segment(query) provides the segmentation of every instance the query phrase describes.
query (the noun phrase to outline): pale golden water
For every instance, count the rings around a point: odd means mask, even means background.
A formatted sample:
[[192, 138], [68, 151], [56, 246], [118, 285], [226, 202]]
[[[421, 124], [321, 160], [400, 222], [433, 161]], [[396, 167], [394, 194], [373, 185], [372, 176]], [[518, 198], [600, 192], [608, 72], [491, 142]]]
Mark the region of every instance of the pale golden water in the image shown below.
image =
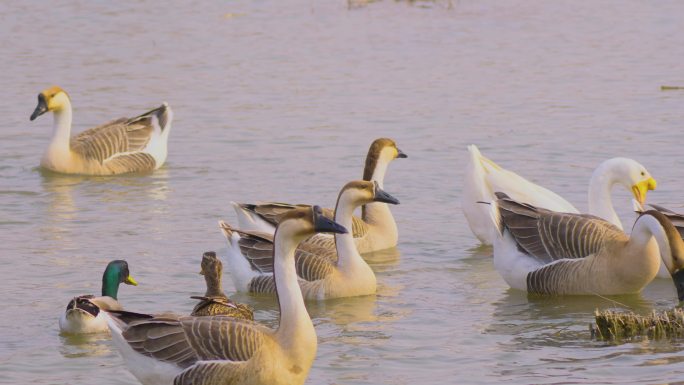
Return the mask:
[[[131, 310], [189, 312], [205, 284], [197, 273], [203, 250], [225, 251], [225, 242], [217, 227], [217, 219], [236, 220], [228, 201], [278, 200], [333, 205], [339, 187], [362, 174], [363, 158], [373, 138], [391, 136], [410, 157], [392, 163], [384, 187], [403, 202], [393, 210], [401, 233], [398, 249], [371, 257], [379, 282], [378, 296], [329, 301], [308, 306], [319, 337], [319, 349], [308, 384], [581, 383], [656, 383], [684, 380], [682, 342], [640, 342], [615, 345], [591, 340], [588, 330], [594, 308], [621, 307], [601, 297], [533, 298], [509, 289], [494, 270], [487, 249], [478, 249], [458, 206], [467, 144], [477, 143], [485, 155], [557, 192], [585, 210], [587, 182], [595, 165], [608, 157], [629, 156], [643, 163], [660, 183], [649, 199], [684, 212], [683, 91], [660, 91], [660, 85], [684, 85], [684, 3], [677, 1], [461, 1], [429, 3], [379, 2], [349, 9], [345, 1], [309, 1], [211, 2], [0, 2], [1, 89], [0, 96], [0, 274], [0, 383], [64, 384], [135, 384], [107, 337], [65, 339], [58, 334], [58, 316], [72, 295], [99, 292], [102, 269], [110, 259], [126, 258], [139, 287], [122, 286], [119, 299]], [[152, 175], [103, 178], [44, 175], [35, 168], [52, 132], [50, 115], [29, 123], [39, 90], [57, 83], [72, 95], [76, 131], [121, 116], [132, 116], [168, 100], [175, 112], [168, 163]], [[638, 295], [612, 298], [642, 312], [674, 306], [675, 292], [670, 282], [660, 279]], [[275, 325], [278, 310], [273, 299], [239, 295], [235, 298], [255, 306], [257, 319]], [[627, 191], [617, 191], [615, 201], [627, 226], [632, 222]], [[232, 283], [226, 274], [226, 289], [232, 293]]]

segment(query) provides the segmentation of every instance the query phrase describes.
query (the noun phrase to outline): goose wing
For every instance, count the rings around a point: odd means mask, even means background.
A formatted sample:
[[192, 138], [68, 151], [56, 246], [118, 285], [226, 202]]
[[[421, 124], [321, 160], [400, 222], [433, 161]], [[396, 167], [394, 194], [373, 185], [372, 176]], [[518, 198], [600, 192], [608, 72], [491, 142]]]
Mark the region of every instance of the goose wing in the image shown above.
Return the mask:
[[[157, 125], [161, 131], [167, 122], [166, 104], [133, 118], [120, 118], [80, 133], [71, 139], [71, 149], [87, 160], [94, 160], [102, 164], [119, 156], [123, 156], [142, 151], [150, 141]], [[156, 122], [153, 117], [157, 118]]]
[[519, 249], [545, 263], [566, 259], [585, 258], [600, 251], [606, 240], [615, 238], [623, 239], [627, 236], [618, 228], [605, 220], [591, 215], [563, 213], [546, 210], [513, 200], [503, 193], [496, 192], [497, 199], [496, 203], [499, 215], [499, 230], [507, 229], [514, 239]]
[[224, 316], [211, 316], [203, 317], [164, 315], [154, 316], [121, 311], [110, 313], [119, 323], [126, 324], [122, 328], [122, 336], [131, 348], [138, 353], [160, 361], [170, 363], [182, 368], [187, 368], [201, 361], [213, 361], [240, 362], [249, 360], [263, 343], [270, 330], [253, 322]]
[[[312, 206], [304, 204], [292, 204], [276, 202], [263, 202], [255, 204], [237, 204], [243, 209], [257, 215], [274, 226], [277, 226], [280, 221], [280, 217], [285, 213], [291, 210], [299, 208], [308, 208]], [[368, 226], [360, 217], [352, 216], [352, 231], [355, 238], [364, 236], [368, 231]], [[330, 219], [334, 219], [334, 210], [329, 208], [322, 208], [323, 215]], [[333, 238], [330, 235], [316, 234], [311, 238]]]
[[[312, 281], [323, 279], [333, 271], [337, 256], [335, 249], [329, 249], [303, 243], [295, 252], [295, 264], [298, 277], [307, 281]], [[233, 230], [238, 232], [241, 236], [238, 242], [243, 256], [249, 261], [253, 269], [262, 273], [273, 273], [273, 235], [249, 231]]]

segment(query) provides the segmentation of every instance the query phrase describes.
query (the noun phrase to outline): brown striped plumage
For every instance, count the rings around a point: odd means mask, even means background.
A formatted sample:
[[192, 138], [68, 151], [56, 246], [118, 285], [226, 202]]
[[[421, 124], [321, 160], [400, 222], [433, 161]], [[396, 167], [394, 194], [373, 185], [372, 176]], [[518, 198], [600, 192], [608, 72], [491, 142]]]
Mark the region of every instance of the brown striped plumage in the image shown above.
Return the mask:
[[627, 237], [619, 228], [600, 218], [590, 215], [553, 212], [509, 199], [505, 194], [497, 193], [497, 202], [503, 228], [507, 229], [515, 239], [520, 249], [545, 263], [570, 258], [583, 258], [596, 253], [603, 247], [607, 238], [626, 241]]
[[165, 162], [167, 151], [167, 139], [173, 114], [166, 102], [159, 107], [133, 118], [119, 118], [71, 137], [72, 108], [70, 100], [66, 92], [56, 85], [41, 92], [38, 97], [38, 105], [31, 117], [31, 121], [49, 111], [54, 113], [55, 120], [52, 140], [41, 160], [41, 167], [57, 172], [70, 174], [105, 175], [153, 171]]
[[[496, 192], [495, 207], [499, 222], [497, 226], [504, 237], [503, 242], [495, 243], [494, 258], [495, 267], [511, 286], [520, 289], [524, 287], [529, 293], [546, 294], [618, 294], [639, 292], [655, 275], [662, 259], [667, 262], [668, 269], [672, 275], [684, 265], [684, 244], [678, 232], [666, 216], [654, 210], [648, 211], [641, 215], [635, 223], [631, 237], [622, 232], [619, 228], [602, 219], [588, 215], [560, 213], [539, 208], [510, 199], [506, 194]], [[525, 262], [519, 252], [535, 258], [537, 262]], [[508, 246], [508, 234], [515, 244]], [[511, 246], [517, 247], [519, 253], [514, 253]]]
[[156, 166], [155, 159], [150, 154], [141, 152], [149, 142], [153, 131], [152, 116], [156, 116], [159, 120], [160, 126], [165, 127], [162, 123], [166, 123], [166, 106], [162, 106], [130, 119], [122, 118], [85, 131], [71, 138], [71, 150], [82, 157], [86, 161], [96, 161], [112, 174], [117, 174], [129, 172], [141, 172], [154, 170]]
[[203, 317], [162, 315], [158, 316], [138, 315], [128, 312], [115, 312], [114, 315], [122, 314], [128, 318], [127, 326], [122, 335], [131, 348], [141, 354], [185, 368], [203, 360], [247, 361], [253, 355], [263, 341], [263, 332], [270, 332], [265, 328], [250, 321], [223, 316], [213, 316]]
[[[239, 204], [239, 206], [245, 210], [250, 211], [258, 215], [263, 219], [275, 226], [279, 223], [280, 219], [284, 213], [294, 209], [311, 207], [310, 205], [302, 204], [291, 204], [275, 202], [266, 202], [257, 204]], [[352, 231], [354, 238], [364, 237], [368, 231], [368, 227], [362, 218], [354, 216], [352, 220]], [[331, 236], [323, 234], [315, 234], [304, 242], [328, 247], [332, 244], [334, 247], [334, 241]], [[321, 210], [325, 216], [330, 219], [334, 219], [334, 209], [324, 208]]]

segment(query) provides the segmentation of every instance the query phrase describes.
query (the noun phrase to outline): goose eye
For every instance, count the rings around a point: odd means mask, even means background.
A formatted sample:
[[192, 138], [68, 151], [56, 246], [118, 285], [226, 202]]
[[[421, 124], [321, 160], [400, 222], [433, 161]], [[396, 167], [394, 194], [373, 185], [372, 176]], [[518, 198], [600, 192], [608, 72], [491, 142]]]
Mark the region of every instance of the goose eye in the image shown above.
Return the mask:
[[641, 176], [645, 176], [645, 172], [643, 170], [641, 173]]

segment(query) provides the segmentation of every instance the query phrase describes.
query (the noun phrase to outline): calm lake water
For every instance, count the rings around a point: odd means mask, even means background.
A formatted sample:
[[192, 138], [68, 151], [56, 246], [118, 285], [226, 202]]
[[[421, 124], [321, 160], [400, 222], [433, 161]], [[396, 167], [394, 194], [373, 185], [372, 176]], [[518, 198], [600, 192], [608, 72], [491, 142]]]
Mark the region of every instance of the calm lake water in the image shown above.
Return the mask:
[[[230, 201], [275, 200], [333, 205], [338, 191], [347, 181], [360, 178], [367, 147], [376, 137], [391, 136], [410, 157], [392, 163], [384, 188], [403, 202], [393, 210], [401, 233], [398, 248], [369, 257], [379, 281], [378, 295], [308, 304], [320, 342], [308, 384], [581, 383], [658, 383], [684, 380], [684, 345], [679, 341], [613, 344], [592, 340], [588, 331], [594, 309], [629, 307], [642, 313], [675, 305], [675, 289], [668, 280], [656, 280], [639, 295], [610, 298], [588, 297], [533, 298], [509, 289], [493, 268], [490, 249], [480, 248], [466, 225], [459, 203], [467, 144], [476, 143], [487, 157], [559, 193], [585, 211], [588, 180], [595, 165], [609, 157], [628, 156], [644, 164], [659, 182], [648, 199], [684, 212], [682, 139], [684, 91], [660, 91], [661, 85], [684, 85], [684, 1], [461, 1], [428, 3], [380, 2], [349, 8], [345, 1], [165, 2], [0, 2], [0, 45], [3, 55], [0, 100], [0, 274], [0, 383], [67, 384], [136, 384], [107, 337], [66, 338], [59, 335], [57, 319], [71, 296], [99, 292], [102, 271], [110, 259], [126, 258], [139, 287], [122, 286], [119, 299], [132, 311], [189, 313], [205, 284], [197, 272], [203, 251], [225, 252], [225, 240], [217, 228], [218, 218], [236, 223]], [[175, 111], [167, 165], [151, 175], [106, 178], [47, 175], [36, 169], [51, 134], [51, 115], [29, 122], [39, 91], [53, 84], [61, 85], [73, 99], [75, 132], [121, 116], [134, 116], [167, 100]], [[277, 305], [274, 299], [235, 295], [258, 309], [255, 318], [273, 326], [277, 321]], [[628, 228], [634, 219], [626, 191], [615, 191], [615, 203]], [[233, 285], [226, 273], [225, 288], [232, 295]]]

